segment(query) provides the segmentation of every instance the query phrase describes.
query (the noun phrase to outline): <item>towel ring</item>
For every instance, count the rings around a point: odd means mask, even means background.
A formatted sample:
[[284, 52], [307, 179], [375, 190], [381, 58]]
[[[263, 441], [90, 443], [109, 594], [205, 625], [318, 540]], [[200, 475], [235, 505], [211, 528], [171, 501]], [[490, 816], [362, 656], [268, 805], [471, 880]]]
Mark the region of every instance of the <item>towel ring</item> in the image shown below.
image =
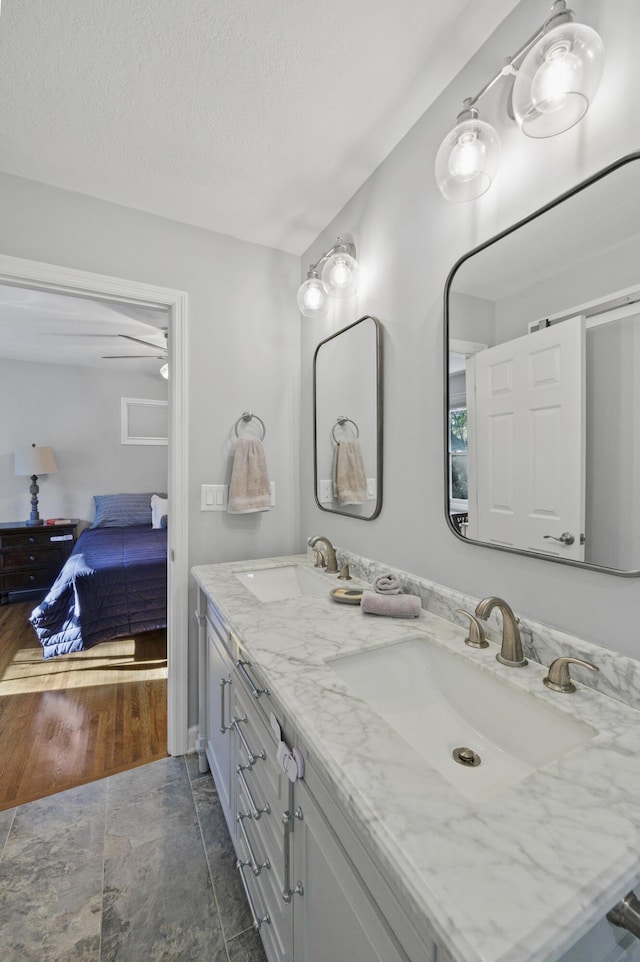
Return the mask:
[[266, 433], [265, 425], [262, 419], [258, 416], [250, 412], [245, 411], [236, 422], [234, 428], [236, 437], [239, 437], [238, 428], [241, 422], [249, 423], [252, 419], [256, 419], [259, 423], [262, 429], [262, 438], [259, 440], [264, 440]]
[[337, 437], [336, 439], [335, 430], [338, 425], [343, 426], [347, 423], [351, 423], [355, 429], [356, 435], [356, 439], [360, 438], [359, 437], [359, 429], [355, 421], [347, 417], [343, 416], [339, 416], [336, 421], [332, 429], [332, 436], [335, 443], [339, 443]]

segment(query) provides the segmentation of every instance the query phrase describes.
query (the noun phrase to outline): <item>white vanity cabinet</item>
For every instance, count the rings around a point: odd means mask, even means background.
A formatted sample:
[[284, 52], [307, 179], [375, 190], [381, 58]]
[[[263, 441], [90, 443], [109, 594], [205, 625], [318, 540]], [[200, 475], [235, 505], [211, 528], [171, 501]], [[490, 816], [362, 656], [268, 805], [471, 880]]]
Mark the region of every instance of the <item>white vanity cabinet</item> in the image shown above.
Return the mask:
[[[254, 925], [259, 928], [269, 962], [292, 962], [292, 914], [290, 898], [282, 898], [289, 890], [289, 829], [288, 814], [291, 802], [291, 784], [276, 760], [277, 743], [265, 712], [271, 709], [267, 694], [260, 694], [260, 705], [245, 679], [245, 673], [236, 669], [234, 688], [234, 748], [236, 756], [237, 810], [236, 853], [254, 917]], [[245, 671], [252, 671], [251, 665]]]
[[[309, 763], [304, 778], [292, 783], [277, 762], [277, 739], [269, 720], [273, 711], [289, 746], [298, 739], [272, 701], [254, 666], [245, 661], [239, 641], [230, 633], [212, 606], [201, 596], [199, 611], [206, 611], [200, 657], [206, 676], [204, 691], [206, 706], [200, 716], [207, 730], [200, 734], [232, 837], [255, 928], [259, 930], [269, 962], [325, 962], [329, 959], [347, 959], [351, 962], [436, 962], [435, 948], [431, 940], [417, 937], [402, 914], [365, 851], [350, 833], [348, 825]], [[386, 900], [384, 912], [366, 883], [377, 884], [376, 896]], [[409, 955], [394, 933], [395, 925], [412, 950]]]
[[[409, 962], [409, 957], [403, 950], [357, 871], [350, 857], [303, 780], [296, 783], [292, 849], [292, 877], [297, 891], [293, 903], [293, 957], [296, 962], [325, 962], [329, 959], [353, 962]], [[425, 962], [435, 962], [433, 946], [423, 946], [419, 958]]]
[[206, 712], [206, 734], [204, 732], [206, 757], [216, 785], [222, 808], [230, 830], [233, 835], [234, 815], [235, 763], [232, 740], [229, 734], [232, 715], [233, 664], [228, 648], [227, 633], [209, 606], [201, 629], [204, 633], [205, 642]]
[[[510, 938], [482, 930], [492, 952], [485, 954], [475, 941], [480, 915], [468, 922], [460, 911], [454, 924], [448, 901], [428, 905], [419, 887], [413, 899], [405, 872], [415, 870], [401, 832], [390, 820], [396, 810], [411, 812], [399, 793], [367, 792], [366, 773], [350, 781], [352, 791], [335, 798], [342, 770], [322, 741], [323, 723], [330, 738], [336, 739], [336, 720], [316, 698], [314, 671], [323, 687], [323, 700], [332, 696], [318, 658], [324, 655], [315, 606], [309, 604], [309, 614], [283, 629], [285, 618], [295, 617], [275, 606], [261, 608], [260, 632], [250, 620], [251, 610], [239, 592], [234, 574], [221, 566], [221, 573], [201, 575], [198, 607], [200, 658], [200, 706], [198, 746], [202, 771], [210, 765], [229, 827], [248, 901], [269, 962], [459, 962], [463, 958], [509, 958], [510, 945], [518, 962], [530, 957], [555, 962], [640, 962], [640, 941], [601, 916], [632, 888], [640, 889], [640, 878], [626, 879], [604, 904], [598, 895], [600, 920], [567, 950], [567, 930], [551, 907], [522, 935], [508, 916], [500, 917], [498, 901], [489, 906]], [[590, 696], [590, 711], [601, 710], [603, 719], [613, 716], [622, 745], [620, 757], [633, 760], [636, 730], [616, 701], [599, 709]], [[304, 777], [291, 783], [277, 761], [278, 737], [270, 721], [273, 712], [287, 744], [300, 750], [305, 762]], [[429, 833], [445, 826], [438, 810], [431, 806], [422, 836], [414, 835], [415, 845], [431, 842]], [[265, 665], [281, 644], [288, 670], [270, 676]], [[305, 662], [295, 644], [306, 630], [317, 646]], [[324, 651], [335, 655], [335, 618], [326, 630], [332, 633]], [[591, 781], [578, 769], [583, 800]], [[290, 677], [301, 685], [294, 697], [286, 684]], [[308, 711], [300, 693], [313, 691]], [[561, 933], [562, 944], [553, 941], [553, 931]], [[599, 748], [616, 754], [606, 741]], [[352, 758], [344, 752], [344, 770]], [[552, 811], [557, 802], [544, 798]], [[474, 849], [468, 869], [474, 871]], [[383, 811], [376, 819], [374, 803]], [[393, 778], [403, 775], [396, 766]], [[266, 653], [261, 663], [257, 651]]]

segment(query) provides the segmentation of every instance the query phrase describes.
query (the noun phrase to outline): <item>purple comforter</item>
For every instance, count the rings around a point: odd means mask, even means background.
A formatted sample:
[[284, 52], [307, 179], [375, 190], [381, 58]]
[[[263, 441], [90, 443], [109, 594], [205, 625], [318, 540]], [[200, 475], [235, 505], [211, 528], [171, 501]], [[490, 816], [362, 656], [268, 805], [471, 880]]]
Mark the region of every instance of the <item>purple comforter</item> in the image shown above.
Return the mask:
[[166, 627], [167, 569], [167, 531], [146, 526], [89, 528], [82, 532], [71, 554], [44, 600], [31, 614], [30, 619], [42, 646], [44, 659], [87, 649], [103, 641], [120, 636]]

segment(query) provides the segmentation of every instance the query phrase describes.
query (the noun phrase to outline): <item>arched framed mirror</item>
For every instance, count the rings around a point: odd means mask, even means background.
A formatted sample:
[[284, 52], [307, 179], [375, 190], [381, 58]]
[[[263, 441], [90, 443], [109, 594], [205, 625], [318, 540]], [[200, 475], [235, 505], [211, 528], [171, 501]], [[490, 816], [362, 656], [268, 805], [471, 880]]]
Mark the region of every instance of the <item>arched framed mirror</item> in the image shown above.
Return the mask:
[[382, 327], [377, 318], [367, 315], [320, 342], [315, 350], [313, 363], [314, 431], [314, 491], [317, 505], [323, 510], [368, 521], [373, 520], [381, 513], [383, 492], [383, 372]]
[[450, 273], [445, 286], [445, 358], [446, 516], [457, 537], [496, 548], [627, 576], [640, 576], [640, 331], [640, 152], [624, 157], [460, 259]]

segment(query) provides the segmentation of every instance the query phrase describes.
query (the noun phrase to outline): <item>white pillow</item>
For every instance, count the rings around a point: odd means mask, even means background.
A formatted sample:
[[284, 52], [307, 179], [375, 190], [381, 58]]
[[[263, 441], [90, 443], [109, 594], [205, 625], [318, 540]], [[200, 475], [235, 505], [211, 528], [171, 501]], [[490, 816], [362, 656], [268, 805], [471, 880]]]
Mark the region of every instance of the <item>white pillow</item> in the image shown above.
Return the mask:
[[168, 510], [168, 499], [159, 497], [158, 495], [154, 494], [151, 499], [152, 528], [167, 528]]

